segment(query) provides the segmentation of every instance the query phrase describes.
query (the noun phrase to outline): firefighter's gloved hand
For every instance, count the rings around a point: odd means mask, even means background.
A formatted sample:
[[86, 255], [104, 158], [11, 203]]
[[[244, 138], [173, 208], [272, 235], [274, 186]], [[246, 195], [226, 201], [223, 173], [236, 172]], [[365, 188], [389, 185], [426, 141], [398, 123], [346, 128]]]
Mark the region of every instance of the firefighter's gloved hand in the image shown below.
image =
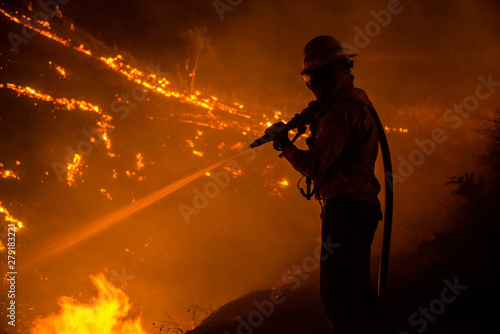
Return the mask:
[[283, 148], [291, 143], [288, 136], [288, 130], [285, 129], [285, 123], [281, 122], [279, 122], [274, 124], [265, 131], [267, 135], [271, 137], [273, 140], [273, 146], [277, 151], [281, 151]]

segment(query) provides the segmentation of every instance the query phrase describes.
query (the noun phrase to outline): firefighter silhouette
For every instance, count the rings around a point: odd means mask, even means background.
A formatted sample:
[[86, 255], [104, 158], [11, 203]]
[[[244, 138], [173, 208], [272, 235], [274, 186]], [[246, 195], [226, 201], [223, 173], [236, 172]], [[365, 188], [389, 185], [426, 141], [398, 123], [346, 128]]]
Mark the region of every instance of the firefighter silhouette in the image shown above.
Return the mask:
[[376, 290], [370, 279], [370, 250], [375, 231], [382, 216], [378, 195], [381, 187], [374, 174], [375, 163], [378, 152], [379, 133], [376, 113], [365, 92], [354, 86], [351, 71], [355, 54], [348, 53], [337, 40], [329, 36], [319, 36], [310, 41], [304, 49], [302, 74], [306, 84], [316, 98], [309, 106], [288, 123], [298, 123], [309, 124], [311, 135], [307, 142], [309, 150], [298, 149], [288, 138], [288, 130], [293, 127], [283, 127], [283, 123], [271, 127], [273, 144], [298, 172], [313, 180], [315, 197], [322, 202], [322, 241], [330, 240], [341, 245], [331, 254], [322, 254], [320, 270], [320, 290], [323, 304], [332, 333], [380, 333], [382, 329], [379, 304]]

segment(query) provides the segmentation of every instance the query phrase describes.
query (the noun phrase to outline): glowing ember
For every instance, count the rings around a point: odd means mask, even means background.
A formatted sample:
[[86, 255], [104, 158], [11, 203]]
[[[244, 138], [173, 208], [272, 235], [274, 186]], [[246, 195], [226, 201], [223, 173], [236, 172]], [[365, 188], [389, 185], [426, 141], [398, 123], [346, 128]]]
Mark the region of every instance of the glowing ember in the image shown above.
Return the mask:
[[65, 69], [60, 66], [57, 66], [56, 69], [58, 73], [60, 73], [63, 78], [66, 78], [66, 74]]
[[130, 299], [124, 292], [111, 284], [107, 280], [103, 273], [90, 277], [94, 285], [98, 290], [98, 296], [92, 298], [91, 302], [87, 304], [82, 303], [71, 297], [59, 297], [58, 302], [60, 309], [59, 314], [53, 314], [41, 319], [36, 320], [31, 330], [31, 334], [74, 333], [125, 334], [146, 334], [146, 331], [142, 328], [140, 316], [136, 320], [126, 318], [131, 308]]
[[224, 169], [228, 172], [229, 172], [232, 177], [235, 178], [243, 176], [243, 170], [240, 168], [231, 168], [227, 166], [226, 166], [222, 168]]
[[3, 178], [9, 178], [20, 179], [13, 171], [9, 170], [0, 170], [0, 177]]
[[138, 171], [139, 171], [143, 168], [144, 168], [143, 158], [141, 153], [137, 153], [136, 156], [136, 165], [135, 169]]
[[391, 128], [387, 126], [384, 126], [384, 128], [385, 132], [390, 133], [388, 132], [393, 132], [408, 133], [408, 129], [404, 128], [406, 129], [401, 128], [397, 129], [399, 128]]
[[71, 186], [75, 183], [75, 176], [82, 176], [81, 167], [83, 163], [82, 156], [78, 154], [75, 154], [73, 158], [73, 159], [72, 163], [68, 163], [67, 172], [67, 183], [70, 187]]
[[2, 88], [6, 87], [7, 88], [15, 91], [19, 93], [18, 96], [22, 94], [31, 98], [35, 98], [44, 101], [54, 101], [54, 99], [49, 95], [40, 93], [29, 87], [23, 87], [15, 85], [16, 84], [7, 83], [6, 86], [2, 85], [4, 84], [0, 84], [0, 88]]
[[135, 201], [83, 227], [83, 228], [64, 236], [56, 242], [52, 242], [47, 248], [42, 251], [37, 250], [36, 254], [26, 258], [19, 267], [18, 272], [24, 272], [30, 269], [36, 264], [40, 265], [51, 258], [82, 242], [100, 232], [108, 228], [114, 224], [160, 200], [166, 196], [190, 183], [210, 171], [231, 160], [235, 159], [240, 153], [239, 152], [208, 167], [179, 180]]
[[7, 88], [16, 91], [18, 95], [22, 95], [48, 102], [52, 102], [57, 106], [69, 111], [78, 108], [84, 111], [88, 111], [96, 113], [100, 116], [100, 120], [96, 122], [97, 126], [96, 132], [100, 133], [108, 151], [111, 147], [111, 142], [108, 136], [108, 130], [115, 128], [111, 125], [112, 117], [103, 113], [102, 109], [98, 106], [88, 102], [73, 99], [61, 98], [54, 98], [48, 94], [39, 92], [29, 87], [22, 87], [7, 82], [6, 86], [0, 84], [0, 88]]
[[84, 53], [88, 55], [92, 55], [91, 51], [86, 49], [85, 48], [83, 44], [79, 45], [78, 47], [74, 47], [74, 49], [80, 52]]
[[42, 26], [45, 28], [50, 29], [50, 25], [49, 22], [43, 21], [37, 21], [37, 23], [32, 23], [34, 22], [30, 18], [23, 15], [21, 19], [15, 16], [8, 13], [0, 8], [0, 12], [5, 16], [11, 20], [26, 27], [27, 28], [35, 31], [41, 35], [51, 39], [59, 43], [72, 48], [77, 51], [82, 52], [88, 55], [92, 54], [90, 50], [86, 50], [83, 44], [76, 47], [77, 46], [72, 47], [71, 40], [66, 40], [54, 34], [47, 30], [39, 28]]
[[[98, 58], [109, 67], [118, 73], [122, 74], [129, 80], [135, 83], [143, 86], [156, 94], [162, 95], [168, 98], [173, 98], [182, 103], [188, 103], [208, 110], [206, 115], [192, 115], [190, 114], [182, 115], [188, 118], [205, 118], [209, 121], [201, 122], [198, 120], [185, 119], [180, 121], [187, 123], [193, 124], [220, 130], [230, 126], [236, 128], [242, 127], [240, 122], [234, 122], [230, 124], [221, 120], [220, 116], [217, 116], [212, 113], [213, 110], [225, 111], [233, 115], [239, 116], [251, 120], [251, 116], [241, 112], [244, 106], [236, 102], [237, 108], [231, 107], [216, 101], [218, 100], [214, 95], [209, 98], [203, 98], [201, 92], [197, 91], [193, 94], [186, 94], [167, 88], [170, 83], [166, 78], [160, 77], [154, 74], [149, 74], [125, 63], [121, 54], [114, 57], [104, 57]], [[255, 129], [256, 133], [262, 129]]]
[[[109, 67], [115, 71], [127, 77], [127, 79], [163, 95], [167, 95], [167, 91], [166, 89], [167, 85], [170, 85], [170, 82], [164, 78], [158, 77], [154, 74], [148, 74], [123, 62], [123, 58], [120, 54], [115, 57], [104, 57], [98, 58], [102, 61]], [[172, 95], [170, 91], [168, 91], [168, 96]]]
[[[130, 170], [125, 171], [125, 174], [130, 178], [137, 175], [137, 179], [138, 181], [142, 181], [144, 180], [144, 176], [139, 175], [138, 176], [136, 172], [141, 171], [144, 167], [143, 157], [141, 153], [138, 153], [135, 155], [136, 159], [136, 165], [134, 168], [136, 171], [128, 171]], [[113, 178], [115, 179], [117, 178], [117, 174], [116, 170], [113, 170]]]
[[287, 187], [289, 184], [287, 180], [286, 179], [282, 179], [284, 180], [281, 180], [277, 182], [280, 187], [283, 188]]
[[108, 193], [110, 192], [105, 191], [107, 190], [103, 188], [100, 189], [101, 194], [105, 195], [109, 200], [113, 200], [112, 196]]

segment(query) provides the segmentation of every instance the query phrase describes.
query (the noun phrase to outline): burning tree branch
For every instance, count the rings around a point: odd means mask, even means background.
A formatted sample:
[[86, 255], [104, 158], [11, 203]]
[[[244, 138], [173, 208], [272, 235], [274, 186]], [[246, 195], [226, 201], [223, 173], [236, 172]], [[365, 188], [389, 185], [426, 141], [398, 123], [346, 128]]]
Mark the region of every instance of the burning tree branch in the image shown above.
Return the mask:
[[191, 93], [195, 91], [195, 82], [196, 72], [199, 66], [203, 53], [207, 51], [210, 47], [211, 43], [207, 35], [207, 27], [199, 28], [201, 27], [196, 27], [193, 29], [189, 29], [181, 35], [187, 40], [188, 56], [186, 60], [185, 69], [185, 75], [181, 78], [181, 83], [187, 91], [191, 92]]
[[184, 332], [177, 322], [176, 322], [172, 319], [170, 315], [167, 314], [167, 316], [168, 320], [164, 321], [160, 320], [157, 320], [153, 322], [153, 326], [158, 326], [154, 328], [159, 328], [159, 332], [163, 332], [164, 328], [166, 330], [165, 334], [170, 332], [176, 334], [184, 334]]

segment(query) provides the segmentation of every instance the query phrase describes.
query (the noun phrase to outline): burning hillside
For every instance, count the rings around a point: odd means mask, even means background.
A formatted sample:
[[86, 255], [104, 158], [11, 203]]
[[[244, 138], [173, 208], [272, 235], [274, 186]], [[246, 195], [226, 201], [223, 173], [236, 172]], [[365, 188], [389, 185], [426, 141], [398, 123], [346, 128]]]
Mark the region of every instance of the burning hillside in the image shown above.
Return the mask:
[[[23, 257], [15, 264], [23, 277], [19, 290], [26, 284], [43, 293], [29, 297], [25, 294], [17, 295], [17, 323], [22, 331], [31, 328], [36, 332], [90, 331], [97, 316], [102, 317], [100, 332], [105, 332], [121, 321], [120, 333], [131, 332], [140, 327], [140, 319], [130, 323], [120, 319], [126, 316], [130, 306], [124, 293], [108, 285], [102, 276], [92, 278], [99, 290], [99, 297], [86, 304], [67, 297], [59, 299], [59, 311], [54, 303], [39, 304], [40, 298], [52, 299], [81, 292], [81, 287], [72, 285], [70, 278], [55, 279], [54, 283], [67, 288], [51, 289], [51, 272], [60, 270], [65, 253], [89, 238], [144, 207], [145, 196], [185, 175], [210, 165], [227, 156], [249, 158], [243, 151], [252, 139], [275, 120], [284, 120], [282, 112], [252, 114], [239, 102], [224, 104], [215, 96], [197, 91], [190, 93], [175, 90], [162, 65], [140, 67], [127, 62], [125, 57], [99, 45], [95, 51], [92, 47], [94, 40], [79, 41], [68, 27], [51, 21], [34, 22], [25, 9], [1, 8], [2, 24], [5, 31], [15, 31], [36, 26], [28, 43], [2, 45], [2, 77], [0, 92], [3, 103], [2, 127], [1, 175], [5, 185], [2, 197], [5, 221], [17, 224], [16, 239], [16, 256]], [[195, 178], [202, 177], [198, 187], [222, 173], [238, 180], [246, 173], [260, 169], [269, 176], [261, 186], [270, 194], [279, 194], [288, 186], [287, 176], [272, 171], [273, 166], [260, 163], [244, 171], [239, 164], [225, 164], [220, 171], [202, 170]], [[117, 248], [113, 266], [122, 266], [125, 262], [133, 271], [151, 262], [149, 247], [151, 240], [138, 244], [130, 239]], [[180, 196], [184, 199], [168, 206], [168, 211], [185, 225], [180, 204], [191, 203], [192, 193], [188, 187]], [[102, 269], [110, 265], [110, 257], [81, 267], [88, 274], [88, 266]], [[11, 215], [9, 210], [26, 219], [26, 227]], [[169, 193], [164, 191], [160, 197], [149, 197], [148, 205]], [[2, 239], [1, 252], [6, 255], [8, 243]], [[152, 296], [164, 294], [165, 286], [152, 292]], [[148, 302], [135, 303], [139, 309], [147, 308]], [[35, 238], [40, 234], [46, 235], [48, 242]], [[171, 192], [182, 185], [175, 185], [165, 190]], [[116, 210], [102, 219], [96, 219], [111, 210]], [[185, 178], [183, 186], [196, 179]], [[161, 245], [153, 242], [155, 254]], [[42, 260], [39, 254], [54, 254]], [[190, 222], [197, 219], [195, 215], [189, 217]], [[77, 234], [71, 231], [78, 227]], [[46, 234], [45, 229], [54, 231]]]
[[43, 318], [36, 319], [30, 332], [34, 334], [67, 333], [73, 333], [132, 334], [145, 334], [140, 322], [140, 318], [134, 319], [128, 319], [126, 318], [131, 307], [128, 296], [121, 290], [108, 282], [104, 274], [91, 277], [92, 282], [98, 291], [98, 297], [92, 297], [88, 303], [83, 303], [71, 297], [62, 297], [57, 300], [61, 311], [57, 314], [53, 314]]
[[[287, 63], [292, 48], [278, 35], [254, 49], [247, 29], [258, 30], [243, 19], [238, 37], [214, 24], [214, 30], [225, 36], [213, 50], [214, 58], [221, 58], [200, 68], [202, 52], [191, 45], [186, 36], [206, 42], [215, 33], [177, 21], [186, 11], [156, 11], [156, 7], [180, 6], [181, 2], [143, 2], [148, 14], [134, 13], [132, 20], [142, 20], [141, 28], [159, 25], [140, 37], [142, 47], [123, 49], [122, 40], [137, 44], [132, 26], [111, 27], [128, 8], [125, 3], [100, 2], [92, 11], [105, 18], [105, 26], [95, 23], [95, 31], [82, 29], [74, 19], [84, 2], [50, 2], [50, 14], [37, 2], [1, 3], [0, 8], [0, 29], [5, 36], [0, 43], [0, 220], [0, 264], [5, 271], [0, 300], [1, 329], [10, 333], [130, 333], [177, 332], [210, 333], [212, 329], [235, 330], [241, 317], [247, 318], [268, 299], [276, 298], [277, 290], [269, 287], [287, 272], [304, 273], [288, 269], [311, 254], [319, 234], [319, 203], [302, 199], [296, 185], [301, 177], [268, 144], [249, 151], [248, 146], [274, 122], [286, 122], [308, 104], [309, 94], [300, 78], [298, 67], [293, 69], [294, 79], [280, 67]], [[401, 251], [433, 236], [434, 230], [421, 228], [419, 219], [428, 212], [415, 204], [423, 196], [414, 185], [442, 182], [435, 170], [441, 163], [413, 143], [423, 143], [435, 128], [448, 130], [442, 138], [453, 135], [438, 118], [443, 111], [436, 107], [404, 101], [396, 105], [377, 89], [385, 86], [373, 72], [373, 55], [366, 56], [364, 83], [381, 106], [379, 110], [390, 143], [397, 147], [394, 159], [402, 170], [417, 175], [403, 179], [398, 204], [406, 207], [395, 216], [406, 223], [395, 226], [400, 235], [393, 242]], [[320, 320], [316, 272], [308, 283], [296, 292], [284, 291], [290, 303], [276, 309], [276, 315], [260, 329], [276, 332], [276, 323], [283, 320], [288, 329], [317, 332], [326, 326]], [[281, 56], [272, 61], [251, 58], [265, 46]], [[373, 247], [373, 273], [380, 253], [381, 233], [377, 234]], [[166, 17], [178, 23], [178, 31], [159, 31], [160, 24], [168, 24]], [[287, 322], [290, 313], [316, 324]], [[268, 76], [280, 77], [283, 93], [274, 87]], [[377, 160], [376, 176], [383, 183], [382, 159]], [[99, 30], [121, 34], [116, 44], [108, 34], [100, 35]], [[170, 36], [146, 50], [148, 40]], [[297, 146], [304, 149], [309, 132], [298, 139]], [[232, 6], [226, 17], [243, 9]], [[220, 62], [235, 70], [220, 71]], [[15, 332], [4, 320], [16, 321]], [[258, 72], [263, 76], [258, 82], [251, 76]], [[259, 41], [263, 32], [255, 31], [254, 39]], [[306, 38], [293, 35], [294, 44]], [[277, 31], [287, 30], [281, 20]], [[418, 177], [418, 172], [427, 173], [428, 178]], [[226, 85], [228, 75], [236, 78]], [[239, 80], [242, 87], [230, 87]], [[66, 7], [75, 17], [66, 16]], [[433, 220], [424, 222], [434, 228]]]

